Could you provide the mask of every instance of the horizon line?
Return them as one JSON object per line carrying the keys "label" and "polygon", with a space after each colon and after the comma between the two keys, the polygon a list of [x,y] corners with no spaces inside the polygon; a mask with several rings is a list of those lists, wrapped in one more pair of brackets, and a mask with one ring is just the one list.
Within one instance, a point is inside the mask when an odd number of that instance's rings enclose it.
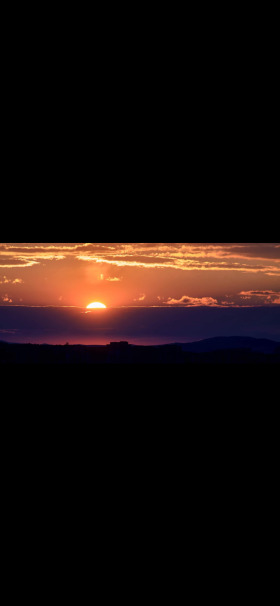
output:
{"label": "horizon line", "polygon": [[0,308],[12,308],[16,307],[29,308],[35,308],[74,309],[80,309],[85,310],[86,313],[90,313],[103,312],[107,310],[122,309],[150,309],[154,308],[159,309],[191,309],[200,308],[222,309],[263,308],[267,309],[272,307],[276,308],[280,308],[280,305],[276,303],[269,303],[271,304],[259,305],[236,305],[232,304],[222,305],[172,305],[168,304],[158,305],[151,305],[147,306],[141,305],[133,305],[113,306],[111,307],[107,306],[104,308],[98,308],[88,309],[87,307],[72,305],[37,305],[15,304],[10,304],[4,305],[0,304]]}
{"label": "horizon line", "polygon": [[144,345],[140,343],[132,343],[124,339],[109,342],[104,344],[92,343],[91,344],[78,342],[76,343],[70,343],[67,341],[64,343],[32,342],[28,341],[24,342],[13,342],[7,341],[0,339],[0,343],[4,343],[10,345],[39,345],[60,346],[64,347],[66,345],[70,347],[72,346],[95,347],[105,347],[113,343],[125,343],[129,345],[149,347],[171,345],[187,345],[207,341],[211,341],[217,339],[249,339],[257,341],[270,341],[280,343],[280,339],[275,338],[263,337],[254,337],[247,335],[232,335],[221,335],[217,334],[216,336],[212,337],[206,337],[201,339],[197,339],[192,341],[173,341],[161,343],[148,343]]}

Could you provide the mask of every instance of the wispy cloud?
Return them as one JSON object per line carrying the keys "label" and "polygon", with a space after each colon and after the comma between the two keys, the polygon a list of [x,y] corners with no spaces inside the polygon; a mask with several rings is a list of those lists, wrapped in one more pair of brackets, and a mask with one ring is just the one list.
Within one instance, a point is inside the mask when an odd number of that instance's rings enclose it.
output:
{"label": "wispy cloud", "polygon": [[[115,267],[164,268],[175,269],[183,271],[230,271],[246,273],[261,273],[271,276],[280,276],[280,243],[253,243],[245,244],[224,243],[218,244],[190,243],[84,243],[62,244],[7,244],[0,244],[0,267],[30,267],[38,263],[54,261],[62,261],[70,257],[80,262],[107,264]],[[120,277],[103,277],[108,281],[119,281]]]}

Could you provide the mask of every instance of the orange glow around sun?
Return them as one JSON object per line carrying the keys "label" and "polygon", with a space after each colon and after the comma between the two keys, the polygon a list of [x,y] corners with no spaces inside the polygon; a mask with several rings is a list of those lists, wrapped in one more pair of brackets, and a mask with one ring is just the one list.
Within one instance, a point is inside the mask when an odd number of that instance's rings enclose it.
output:
{"label": "orange glow around sun", "polygon": [[93,302],[88,305],[87,304],[87,309],[102,309],[106,308],[106,305],[102,303],[98,302]]}

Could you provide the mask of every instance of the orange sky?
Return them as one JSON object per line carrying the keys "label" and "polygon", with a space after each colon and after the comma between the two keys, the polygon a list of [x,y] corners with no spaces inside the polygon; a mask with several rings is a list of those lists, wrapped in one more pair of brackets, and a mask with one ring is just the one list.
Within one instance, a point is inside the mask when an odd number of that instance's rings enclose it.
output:
{"label": "orange sky", "polygon": [[100,301],[108,307],[131,306],[243,306],[276,305],[280,304],[280,243],[233,244],[137,243],[1,243],[0,248],[0,304],[5,306],[20,305],[45,305],[86,307],[91,301]]}

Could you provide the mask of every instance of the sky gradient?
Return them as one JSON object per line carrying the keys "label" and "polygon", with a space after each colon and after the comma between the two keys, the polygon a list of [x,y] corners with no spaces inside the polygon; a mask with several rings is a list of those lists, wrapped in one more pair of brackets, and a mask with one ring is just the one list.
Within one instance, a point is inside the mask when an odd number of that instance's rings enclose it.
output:
{"label": "sky gradient", "polygon": [[[279,340],[280,290],[280,243],[29,243],[1,243],[0,251],[0,339],[17,341],[44,342],[105,342],[124,338],[136,342],[160,342],[178,340],[186,341],[223,334],[241,334],[267,336]],[[87,311],[85,307],[93,301],[104,303],[108,309]],[[35,314],[35,308],[42,310]]]}

